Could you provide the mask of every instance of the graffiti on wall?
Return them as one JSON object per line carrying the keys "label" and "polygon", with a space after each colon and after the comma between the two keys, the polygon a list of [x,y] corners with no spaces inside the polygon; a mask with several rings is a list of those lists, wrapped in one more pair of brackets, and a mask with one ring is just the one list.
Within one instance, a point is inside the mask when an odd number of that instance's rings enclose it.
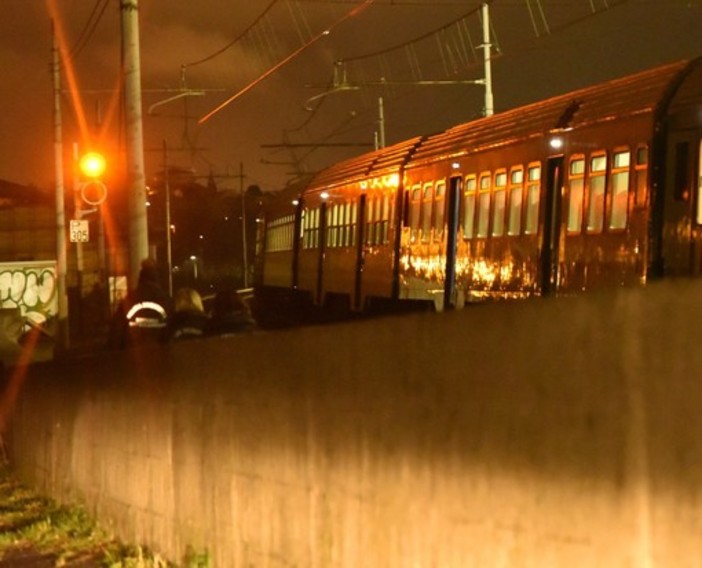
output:
{"label": "graffiti on wall", "polygon": [[30,263],[0,263],[0,308],[19,308],[22,316],[30,319],[37,323],[41,323],[56,315],[58,310],[58,288],[55,263]]}

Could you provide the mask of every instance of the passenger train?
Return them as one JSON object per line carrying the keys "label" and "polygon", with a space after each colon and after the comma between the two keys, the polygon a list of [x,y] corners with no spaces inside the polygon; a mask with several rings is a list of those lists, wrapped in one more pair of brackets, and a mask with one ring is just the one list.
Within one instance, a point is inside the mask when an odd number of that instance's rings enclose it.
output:
{"label": "passenger train", "polygon": [[442,309],[480,300],[571,293],[602,287],[640,284],[655,276],[700,274],[702,263],[702,58],[666,65],[463,124],[436,134],[418,137],[336,164],[313,177],[307,185],[282,192],[268,209],[261,238],[257,290],[260,294],[293,293],[318,305],[338,304],[362,311],[379,302],[427,301]]}

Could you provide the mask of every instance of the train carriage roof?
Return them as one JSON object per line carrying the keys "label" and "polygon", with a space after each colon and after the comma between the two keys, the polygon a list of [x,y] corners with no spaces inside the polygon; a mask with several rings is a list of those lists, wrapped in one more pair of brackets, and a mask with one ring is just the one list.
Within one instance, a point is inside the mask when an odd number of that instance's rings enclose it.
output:
{"label": "train carriage roof", "polygon": [[531,138],[542,137],[555,132],[642,114],[654,114],[678,85],[686,70],[695,65],[700,68],[701,59],[671,63],[622,78],[612,80],[459,125],[433,135],[412,138],[388,147],[340,162],[315,175],[304,192],[316,192],[399,171],[404,166],[410,167],[444,159],[450,159]]}
{"label": "train carriage roof", "polygon": [[444,158],[456,157],[534,137],[545,136],[556,131],[573,129],[587,125],[647,113],[654,113],[691,62],[681,61],[585,88],[453,127],[441,133],[428,137],[417,150],[412,160],[413,165]]}
{"label": "train carriage roof", "polygon": [[398,171],[400,167],[404,164],[422,138],[416,137],[397,144],[338,163],[322,171],[315,176],[306,191],[319,191],[389,173]]}

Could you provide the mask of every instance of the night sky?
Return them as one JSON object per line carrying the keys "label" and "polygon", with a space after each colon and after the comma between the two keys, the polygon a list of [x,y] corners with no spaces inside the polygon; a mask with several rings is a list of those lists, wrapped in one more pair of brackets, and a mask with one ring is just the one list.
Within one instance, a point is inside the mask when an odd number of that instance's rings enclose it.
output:
{"label": "night sky", "polygon": [[[256,184],[265,190],[279,189],[296,173],[311,172],[372,148],[379,97],[383,96],[388,144],[419,134],[428,133],[480,116],[483,104],[482,88],[472,85],[374,87],[378,81],[461,80],[481,78],[480,54],[471,52],[481,41],[478,1],[461,0],[281,0],[176,2],[172,0],[140,0],[145,156],[148,178],[163,166],[163,140],[169,147],[169,164],[193,169],[198,176],[216,175],[219,187],[239,189],[240,180],[226,174],[237,174],[243,162],[246,185]],[[2,77],[0,127],[0,179],[50,188],[53,182],[53,138],[51,60],[51,18],[53,14],[66,53],[73,53],[61,76],[64,90],[70,86],[68,69],[73,69],[79,96],[63,95],[64,139],[67,155],[73,143],[103,147],[106,153],[118,153],[125,146],[118,127],[120,112],[117,90],[120,59],[119,0],[0,0],[0,72]],[[490,15],[499,50],[492,63],[496,111],[670,61],[702,55],[702,0],[542,0],[540,4],[535,0],[493,0]],[[346,60],[346,77],[352,88],[309,100],[326,91],[337,59]],[[200,125],[201,118],[297,51],[296,56]],[[159,105],[184,85],[205,93]],[[285,142],[297,145],[293,148],[262,148]],[[81,131],[78,108],[82,108],[86,127]],[[430,33],[454,21],[441,33]]]}

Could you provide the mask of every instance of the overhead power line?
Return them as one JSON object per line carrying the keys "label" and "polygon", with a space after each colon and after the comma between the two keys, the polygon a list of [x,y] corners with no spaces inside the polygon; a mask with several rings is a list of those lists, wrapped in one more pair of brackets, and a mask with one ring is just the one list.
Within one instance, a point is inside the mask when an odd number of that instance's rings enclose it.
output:
{"label": "overhead power line", "polygon": [[272,0],[269,4],[249,26],[224,46],[210,55],[195,61],[183,65],[183,68],[195,66],[204,63],[213,59],[225,52],[235,45],[263,20],[263,19],[279,0]]}
{"label": "overhead power line", "polygon": [[327,28],[313,37],[285,58],[276,64],[252,82],[247,85],[211,111],[199,119],[198,123],[202,124],[261,82],[273,73],[295,58],[301,53],[312,45],[316,43],[322,38],[326,36],[336,27],[340,25],[349,19],[359,14],[374,2],[374,0],[363,0],[363,2],[357,5],[351,10]]}
{"label": "overhead power line", "polygon": [[69,56],[74,59],[79,55],[89,42],[104,14],[109,3],[109,0],[96,0],[96,1],[86,22],[78,38],[69,53]]}

